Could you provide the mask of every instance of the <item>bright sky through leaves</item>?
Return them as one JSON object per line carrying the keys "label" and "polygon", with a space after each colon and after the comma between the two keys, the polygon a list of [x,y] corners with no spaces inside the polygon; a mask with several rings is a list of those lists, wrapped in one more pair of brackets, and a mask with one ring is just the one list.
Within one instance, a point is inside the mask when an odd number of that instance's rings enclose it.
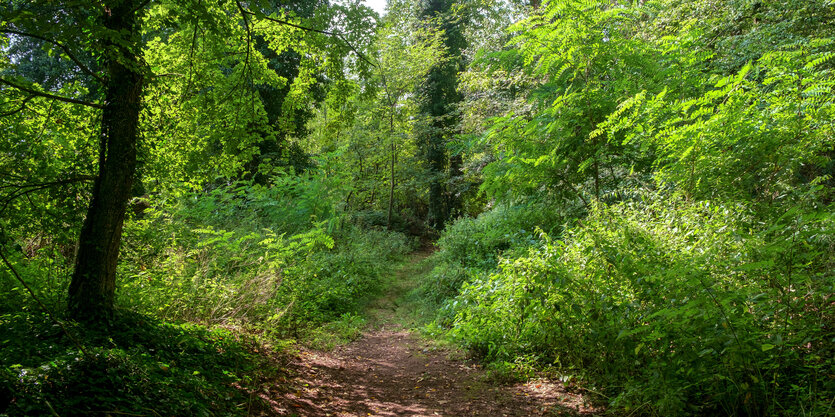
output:
{"label": "bright sky through leaves", "polygon": [[386,0],[364,0],[364,3],[376,11],[381,15],[383,15],[386,4]]}

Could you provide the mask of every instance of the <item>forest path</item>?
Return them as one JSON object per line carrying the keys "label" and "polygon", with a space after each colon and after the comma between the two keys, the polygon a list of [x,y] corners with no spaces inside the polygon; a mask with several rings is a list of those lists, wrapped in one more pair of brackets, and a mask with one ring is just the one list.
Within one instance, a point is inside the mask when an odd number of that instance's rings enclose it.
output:
{"label": "forest path", "polygon": [[545,416],[590,414],[594,411],[585,406],[581,395],[567,392],[559,382],[540,380],[510,385],[502,385],[490,380],[478,364],[467,360],[460,351],[442,347],[411,332],[404,323],[416,307],[403,298],[417,285],[422,274],[419,263],[430,253],[420,252],[412,255],[406,264],[397,271],[388,291],[380,298],[370,304],[366,312],[369,324],[359,339],[328,352],[302,349],[289,363],[293,376],[287,385],[261,397],[268,400],[274,414],[293,416],[332,416],[337,417],[360,416]]}

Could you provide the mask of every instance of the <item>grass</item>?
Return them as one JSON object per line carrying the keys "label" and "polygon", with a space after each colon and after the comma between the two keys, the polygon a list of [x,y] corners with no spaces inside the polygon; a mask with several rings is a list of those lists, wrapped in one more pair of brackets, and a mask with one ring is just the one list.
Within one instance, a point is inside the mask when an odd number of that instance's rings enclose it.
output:
{"label": "grass", "polygon": [[393,273],[385,275],[383,285],[378,297],[364,301],[365,305],[360,313],[345,313],[337,319],[314,328],[300,338],[300,343],[309,348],[328,351],[351,342],[361,337],[363,330],[369,328],[380,328],[387,325],[394,324],[404,327],[411,328],[423,323],[431,317],[431,311],[423,304],[423,300],[413,294],[413,289],[417,287],[423,277],[431,268],[425,253],[418,252],[406,258],[399,267],[392,268]]}
{"label": "grass", "polygon": [[435,316],[434,306],[429,305],[418,293],[417,289],[434,266],[430,257],[431,253],[427,251],[414,252],[395,273],[391,275],[386,285],[385,296],[370,304],[367,312],[372,318],[372,322],[392,322],[407,328],[419,328],[430,322]]}
{"label": "grass", "polygon": [[346,344],[360,337],[363,329],[367,323],[366,319],[359,315],[350,313],[345,313],[339,319],[327,323],[312,330],[303,338],[302,343],[308,347],[319,350],[331,350],[338,346]]}

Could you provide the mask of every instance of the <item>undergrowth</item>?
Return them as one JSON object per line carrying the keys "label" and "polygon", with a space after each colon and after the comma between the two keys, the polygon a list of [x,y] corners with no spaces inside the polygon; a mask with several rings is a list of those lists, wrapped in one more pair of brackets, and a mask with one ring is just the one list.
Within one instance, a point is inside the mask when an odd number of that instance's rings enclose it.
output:
{"label": "undergrowth", "polygon": [[[488,362],[488,368],[500,378],[528,378],[537,370],[552,369],[565,378],[582,380],[589,392],[615,410],[648,415],[833,415],[835,318],[831,296],[835,291],[835,225],[831,208],[796,206],[766,226],[753,207],[740,203],[691,202],[676,196],[645,194],[642,200],[609,205],[597,204],[585,218],[556,238],[542,230],[534,240],[503,251],[498,265],[465,276],[444,303],[436,321],[450,336]],[[443,259],[477,235],[452,233],[491,218],[486,215],[449,228],[437,257]],[[440,262],[427,288],[436,288],[450,262]],[[484,263],[493,261],[484,254]]]}
{"label": "undergrowth", "polygon": [[[317,187],[302,187],[287,180],[268,186],[246,183],[235,183],[171,198],[161,195],[146,197],[147,207],[125,224],[117,287],[117,316],[107,327],[91,328],[68,322],[58,315],[72,337],[51,321],[9,270],[0,269],[0,415],[165,415],[194,416],[247,415],[266,406],[255,393],[265,382],[283,378],[280,364],[274,362],[292,343],[301,342],[316,348],[329,348],[357,337],[365,321],[358,313],[384,287],[384,273],[412,247],[404,235],[377,229],[363,229],[334,214],[327,200],[316,195]],[[44,240],[34,240],[3,248],[13,266],[47,308],[56,313],[63,311],[72,262],[72,250]]]}
{"label": "undergrowth", "polygon": [[181,415],[200,416],[245,415],[248,410],[264,408],[259,397],[251,395],[265,381],[279,377],[280,368],[262,350],[267,349],[251,337],[221,328],[209,328],[188,323],[178,324],[166,323],[150,317],[122,312],[109,328],[96,329],[70,327],[71,338],[26,300],[21,310],[14,311],[4,308],[0,316],[0,326],[3,336],[0,362],[4,365],[0,374],[0,415],[18,416],[39,415],[79,416],[98,415]]}
{"label": "undergrowth", "polygon": [[[287,223],[281,211],[274,213],[269,209],[284,197],[281,189],[256,186],[233,186],[194,196],[172,209],[150,211],[126,227],[126,242],[119,299],[126,307],[167,319],[240,325],[269,333],[275,337],[300,337],[305,330],[356,312],[369,298],[380,292],[382,275],[390,262],[399,260],[411,247],[402,234],[372,229],[363,229],[336,218],[325,221],[307,221],[300,224]],[[225,214],[208,216],[206,211],[222,206]]]}
{"label": "undergrowth", "polygon": [[565,217],[549,209],[546,203],[521,201],[514,204],[501,204],[483,213],[476,218],[463,218],[452,224],[446,229],[437,242],[438,251],[431,258],[435,266],[420,290],[424,297],[437,303],[457,295],[462,284],[475,276],[493,271],[498,265],[501,256],[509,256],[532,245],[538,245],[538,228],[544,228],[549,231],[558,232],[562,227],[561,223]]}

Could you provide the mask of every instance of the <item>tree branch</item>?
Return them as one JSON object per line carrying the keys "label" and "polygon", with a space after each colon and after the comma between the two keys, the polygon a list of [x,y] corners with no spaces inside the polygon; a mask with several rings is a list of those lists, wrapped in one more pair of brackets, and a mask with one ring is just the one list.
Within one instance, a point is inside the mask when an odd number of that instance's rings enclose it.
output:
{"label": "tree branch", "polygon": [[55,40],[35,34],[27,33],[9,29],[0,29],[0,32],[38,39],[55,45],[64,51],[71,60],[84,72],[93,77],[101,83],[105,84],[104,78],[95,73],[74,56],[67,46],[64,45]]}
{"label": "tree branch", "polygon": [[0,186],[0,190],[5,189],[11,189],[7,195],[0,197],[0,214],[4,213],[11,203],[16,199],[34,192],[49,188],[55,186],[70,184],[76,182],[91,181],[96,179],[96,176],[84,175],[79,176],[66,179],[39,183],[17,184],[9,184]]}
{"label": "tree branch", "polygon": [[[273,22],[307,31],[323,34],[330,36],[337,36],[336,33],[325,30],[317,29],[303,26],[287,21],[279,19],[264,15],[260,18]],[[239,1],[235,1],[238,3],[238,6],[242,13],[251,15],[259,17],[257,14],[249,10],[244,9],[241,5]]]}
{"label": "tree branch", "polygon": [[146,7],[152,0],[146,0],[144,1],[131,10],[129,14],[133,14],[142,9]]}
{"label": "tree branch", "polygon": [[244,24],[247,36],[247,40],[246,53],[244,64],[244,68],[242,72],[242,76],[246,77],[246,74],[249,67],[249,64],[251,49],[252,34],[246,12],[242,5],[241,5],[240,1],[236,0],[236,4],[241,14]]}
{"label": "tree branch", "polygon": [[0,113],[0,117],[5,117],[13,115],[20,112],[26,108],[26,104],[32,99],[36,96],[32,95],[31,95],[23,99],[23,100],[18,109],[3,113]]}
{"label": "tree branch", "polygon": [[81,100],[55,95],[48,93],[39,91],[14,83],[0,77],[0,84],[4,84],[36,96],[48,98],[72,104],[78,104],[99,109],[104,109],[103,105],[97,103],[93,103]]}
{"label": "tree branch", "polygon": [[13,187],[23,189],[21,188],[40,187],[42,188],[50,186],[69,184],[71,183],[89,181],[95,180],[98,177],[91,175],[80,175],[78,176],[64,179],[60,180],[50,181],[39,183],[16,184],[12,184],[0,186],[0,189]]}
{"label": "tree branch", "polygon": [[304,26],[280,19],[275,18],[265,15],[261,16],[249,10],[243,8],[238,0],[236,0],[242,13],[252,15],[270,21],[306,31],[318,33],[330,36],[336,38],[346,45],[350,50],[357,54],[358,57],[368,64],[374,67],[378,66],[373,63],[361,52],[356,48],[346,39],[342,33],[308,27]]}

